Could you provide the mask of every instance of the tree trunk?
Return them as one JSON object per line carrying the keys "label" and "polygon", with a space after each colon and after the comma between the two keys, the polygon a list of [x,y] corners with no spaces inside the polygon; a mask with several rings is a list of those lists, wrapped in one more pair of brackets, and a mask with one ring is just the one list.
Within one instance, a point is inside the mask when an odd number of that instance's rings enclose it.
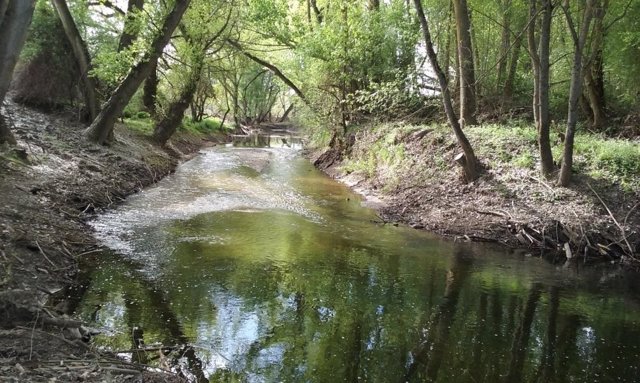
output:
{"label": "tree trunk", "polygon": [[518,64],[520,55],[520,50],[523,42],[522,42],[524,33],[520,33],[516,38],[514,43],[512,55],[506,80],[505,81],[503,89],[503,102],[511,99],[513,95],[515,78],[517,71]]}
{"label": "tree trunk", "polygon": [[113,140],[113,129],[115,121],[122,112],[140,85],[150,73],[166,45],[169,41],[173,32],[177,26],[189,5],[190,0],[176,0],[175,5],[165,20],[160,33],[153,40],[150,50],[141,61],[132,68],[124,79],[116,89],[110,98],[105,104],[101,112],[85,132],[86,137],[91,141],[97,143],[106,144]]}
{"label": "tree trunk", "polygon": [[6,11],[7,11],[10,0],[0,0],[0,25],[2,24]]}
{"label": "tree trunk", "polygon": [[540,78],[539,74],[540,70],[540,61],[537,53],[536,32],[536,23],[535,21],[537,13],[536,0],[530,0],[529,17],[530,17],[529,26],[527,30],[527,36],[528,48],[531,59],[532,71],[534,81],[533,92],[533,98],[532,102],[534,122],[537,128],[539,125],[539,94]]}
{"label": "tree trunk", "polygon": [[578,114],[578,104],[579,98],[582,92],[582,63],[584,46],[588,37],[591,22],[593,14],[592,10],[593,0],[587,0],[585,8],[583,12],[583,19],[579,34],[577,33],[570,13],[568,0],[565,0],[563,7],[572,36],[575,48],[573,62],[571,77],[567,123],[565,135],[565,142],[563,154],[563,158],[558,183],[561,186],[569,186],[571,178],[573,159],[573,146]]}
{"label": "tree trunk", "polygon": [[137,37],[139,33],[139,28],[136,27],[136,20],[137,14],[143,9],[144,5],[144,0],[128,0],[127,12],[125,16],[124,27],[119,39],[118,52],[119,52],[129,47]]}
{"label": "tree trunk", "polygon": [[167,141],[175,132],[177,128],[181,124],[186,110],[193,100],[197,87],[197,78],[192,78],[182,91],[180,94],[179,98],[171,103],[166,114],[161,121],[156,124],[153,135],[154,140],[161,145],[164,145]]}
{"label": "tree trunk", "polygon": [[72,49],[81,74],[83,86],[83,93],[89,121],[93,121],[97,117],[99,110],[99,105],[96,92],[96,88],[94,80],[89,74],[91,67],[91,60],[85,43],[83,40],[70,12],[65,0],[51,0],[53,5],[56,10]]}
{"label": "tree trunk", "polygon": [[157,65],[158,61],[157,58],[154,62],[149,75],[146,79],[143,86],[143,95],[142,99],[145,110],[154,118],[157,114],[157,109],[156,105],[157,93],[158,86],[160,81],[158,77],[157,70]]}
{"label": "tree trunk", "polygon": [[[35,0],[0,0],[0,76],[0,105],[3,103],[11,83],[14,69],[27,36],[27,32],[32,18],[35,5]],[[0,115],[0,144],[5,143],[15,145],[16,141],[5,120]]]}
{"label": "tree trunk", "polygon": [[584,71],[584,84],[589,105],[591,116],[592,128],[596,130],[601,128],[606,123],[605,106],[604,77],[603,53],[604,45],[604,35],[605,29],[603,23],[604,18],[608,5],[608,0],[596,2],[593,12],[594,23],[590,56],[586,61]]}
{"label": "tree trunk", "polygon": [[471,182],[478,178],[478,162],[471,145],[465,135],[459,121],[456,117],[446,77],[438,62],[437,55],[435,51],[424,11],[422,7],[421,0],[414,0],[414,3],[425,41],[426,49],[429,60],[437,76],[441,90],[441,94],[445,111],[450,125],[464,153],[464,163],[463,167],[466,181]]}
{"label": "tree trunk", "polygon": [[457,44],[459,60],[460,86],[460,117],[462,121],[462,126],[477,124],[476,117],[476,96],[475,91],[476,83],[475,79],[474,58],[472,47],[471,34],[471,24],[466,0],[453,0],[457,34]]}
{"label": "tree trunk", "polygon": [[3,115],[1,113],[0,115],[0,145],[6,143],[10,145],[15,145],[18,143],[17,142],[8,125]]}
{"label": "tree trunk", "polygon": [[235,41],[228,39],[227,38],[226,42],[248,58],[262,66],[266,68],[270,71],[292,89],[296,94],[305,104],[311,108],[311,105],[301,90],[287,77],[274,65],[253,55],[245,50]]}
{"label": "tree trunk", "polygon": [[498,93],[500,89],[503,89],[503,82],[506,76],[507,67],[509,52],[511,48],[511,0],[505,0],[503,5],[501,4],[503,13],[502,22],[502,28],[500,50],[500,57],[498,67],[496,83],[496,90]]}
{"label": "tree trunk", "polygon": [[539,87],[538,92],[539,100],[538,105],[539,111],[538,138],[539,150],[541,161],[541,171],[544,177],[548,177],[554,172],[554,165],[549,136],[550,132],[549,93],[550,81],[550,41],[552,14],[553,10],[551,0],[542,0],[542,19],[539,43]]}

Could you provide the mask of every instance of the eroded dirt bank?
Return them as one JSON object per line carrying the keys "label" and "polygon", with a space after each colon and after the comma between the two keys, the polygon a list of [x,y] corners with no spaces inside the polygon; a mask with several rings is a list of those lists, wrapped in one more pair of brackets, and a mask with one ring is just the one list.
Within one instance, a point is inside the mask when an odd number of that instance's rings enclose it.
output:
{"label": "eroded dirt bank", "polygon": [[[453,138],[446,128],[410,126],[388,126],[377,129],[364,129],[349,137],[345,150],[319,150],[308,154],[317,167],[366,196],[385,222],[398,222],[463,241],[481,241],[498,242],[510,247],[526,249],[525,254],[536,256],[550,256],[558,262],[564,262],[567,257],[583,262],[622,262],[637,268],[640,260],[640,191],[635,187],[623,187],[615,180],[593,177],[581,171],[575,174],[571,188],[561,188],[542,178],[536,169],[535,159],[536,153],[535,140],[528,142],[520,137],[505,135],[502,143],[487,138],[487,134],[479,129],[468,129],[484,167],[482,176],[472,184],[463,183],[461,171],[454,161],[454,156],[460,152]],[[583,159],[577,157],[578,167]],[[518,167],[521,158],[527,159]]]}
{"label": "eroded dirt bank", "polygon": [[69,317],[74,307],[68,298],[72,292],[78,259],[97,251],[98,247],[86,222],[98,211],[113,205],[173,171],[179,162],[204,145],[212,142],[182,132],[175,138],[170,149],[160,149],[142,135],[123,126],[116,127],[116,143],[109,147],[88,144],[82,137],[83,125],[74,122],[72,116],[52,116],[14,105],[4,108],[19,141],[18,149],[0,147],[0,381],[120,381],[126,378],[130,381],[180,381],[179,377],[159,372],[142,372],[141,366],[125,362],[94,350],[85,343],[91,330]]}

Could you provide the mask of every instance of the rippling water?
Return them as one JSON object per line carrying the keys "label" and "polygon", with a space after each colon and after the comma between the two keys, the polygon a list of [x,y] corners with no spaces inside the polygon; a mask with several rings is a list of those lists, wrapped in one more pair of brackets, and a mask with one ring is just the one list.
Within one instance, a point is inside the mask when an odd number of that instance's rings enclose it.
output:
{"label": "rippling water", "polygon": [[[614,269],[566,267],[493,247],[450,243],[411,229],[378,224],[374,212],[362,206],[361,199],[343,186],[323,176],[293,150],[283,145],[273,148],[212,148],[179,167],[177,172],[93,222],[98,238],[113,251],[99,255],[85,265],[84,284],[76,312],[104,332],[95,341],[127,358],[171,368],[195,381],[262,382],[628,382],[639,381],[640,313],[637,279]],[[158,351],[132,352],[142,340],[145,347],[171,346],[173,351],[160,358]]]}

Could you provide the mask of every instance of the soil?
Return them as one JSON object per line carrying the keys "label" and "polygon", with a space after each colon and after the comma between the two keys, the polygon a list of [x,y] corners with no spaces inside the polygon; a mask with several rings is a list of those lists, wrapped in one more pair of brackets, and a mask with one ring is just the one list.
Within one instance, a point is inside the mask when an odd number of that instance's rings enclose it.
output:
{"label": "soil", "polygon": [[369,131],[362,130],[348,139],[345,150],[332,149],[310,152],[309,156],[316,166],[332,177],[342,181],[364,196],[371,206],[377,209],[383,222],[402,223],[461,241],[477,241],[496,242],[512,248],[523,249],[525,255],[542,256],[555,262],[571,262],[598,263],[603,261],[624,263],[634,268],[640,267],[640,190],[628,191],[614,183],[591,178],[583,174],[574,174],[571,188],[561,188],[542,178],[535,169],[526,169],[503,166],[497,158],[480,158],[484,163],[481,177],[473,183],[464,183],[461,168],[455,164],[454,158],[460,151],[452,137],[446,139],[427,128],[397,138],[394,144],[403,147],[405,161],[392,170],[379,167],[373,172],[349,172],[347,163],[370,158],[369,152],[381,138]]}
{"label": "soil", "polygon": [[128,362],[94,349],[86,343],[94,331],[70,318],[72,307],[69,301],[78,269],[77,259],[100,250],[86,221],[101,210],[111,206],[172,172],[178,163],[203,146],[214,144],[183,132],[174,137],[167,148],[158,148],[143,135],[118,124],[115,131],[116,142],[109,147],[90,144],[81,136],[85,126],[68,114],[49,115],[10,103],[2,110],[18,140],[18,147],[0,147],[0,381],[22,382],[29,381],[124,381],[167,382],[184,381],[178,375]]}

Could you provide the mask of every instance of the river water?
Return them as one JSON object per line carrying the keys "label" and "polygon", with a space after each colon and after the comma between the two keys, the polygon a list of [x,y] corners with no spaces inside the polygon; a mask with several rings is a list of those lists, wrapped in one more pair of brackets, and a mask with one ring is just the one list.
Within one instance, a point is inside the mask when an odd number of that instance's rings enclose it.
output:
{"label": "river water", "polygon": [[[92,258],[84,267],[84,288],[78,298],[76,314],[102,331],[93,341],[129,359],[179,371],[193,381],[255,382],[640,382],[640,297],[637,279],[614,269],[558,265],[488,245],[452,243],[410,228],[379,224],[375,212],[363,206],[362,199],[342,185],[326,177],[299,156],[290,143],[271,142],[271,148],[225,147],[207,149],[156,185],[128,199],[123,205],[92,222],[102,243],[113,249]],[[137,346],[151,351],[135,351]]]}

